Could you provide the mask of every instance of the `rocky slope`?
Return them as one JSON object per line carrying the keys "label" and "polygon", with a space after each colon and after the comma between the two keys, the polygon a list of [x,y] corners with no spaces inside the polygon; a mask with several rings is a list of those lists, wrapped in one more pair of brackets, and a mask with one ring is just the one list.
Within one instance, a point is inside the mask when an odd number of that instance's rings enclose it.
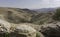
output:
{"label": "rocky slope", "polygon": [[[1,19],[0,20],[0,37],[35,37],[39,36],[40,37],[44,37],[42,33],[38,32],[35,28],[34,30],[34,27],[31,26],[31,24],[27,23],[22,24],[24,23],[18,24],[13,24]],[[34,24],[32,24],[32,25],[33,25]]]}

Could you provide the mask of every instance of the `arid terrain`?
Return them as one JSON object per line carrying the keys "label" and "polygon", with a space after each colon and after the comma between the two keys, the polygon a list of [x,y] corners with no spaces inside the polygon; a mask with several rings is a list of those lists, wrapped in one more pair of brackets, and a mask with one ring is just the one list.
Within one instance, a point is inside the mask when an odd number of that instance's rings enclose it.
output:
{"label": "arid terrain", "polygon": [[[41,12],[38,10],[22,9],[20,8],[12,8],[4,7],[0,7],[0,36],[3,37],[60,37],[60,15],[59,11],[60,13],[60,9],[56,9],[52,10],[50,9],[47,11],[41,11]],[[33,35],[32,36],[32,34],[33,34]]]}

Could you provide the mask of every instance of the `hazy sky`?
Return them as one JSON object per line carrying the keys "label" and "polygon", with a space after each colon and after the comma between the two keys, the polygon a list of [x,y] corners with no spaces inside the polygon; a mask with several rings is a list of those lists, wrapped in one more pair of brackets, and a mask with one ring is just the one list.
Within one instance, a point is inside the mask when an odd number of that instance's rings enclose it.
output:
{"label": "hazy sky", "polygon": [[12,7],[25,8],[34,9],[43,8],[56,7],[60,7],[60,0],[0,0],[0,7]]}

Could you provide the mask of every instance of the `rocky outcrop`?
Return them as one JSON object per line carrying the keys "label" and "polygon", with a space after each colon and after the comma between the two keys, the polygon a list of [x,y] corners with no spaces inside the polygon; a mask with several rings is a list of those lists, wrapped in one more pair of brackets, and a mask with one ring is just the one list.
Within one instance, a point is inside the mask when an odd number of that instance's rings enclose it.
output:
{"label": "rocky outcrop", "polygon": [[[17,25],[13,24],[13,25],[10,23],[4,20],[0,19],[0,37],[36,37],[36,35],[37,31],[32,27],[28,25],[24,24],[15,24]],[[42,35],[41,34],[41,36],[42,36]]]}
{"label": "rocky outcrop", "polygon": [[4,20],[0,19],[0,33],[5,32],[3,33],[7,32],[10,33],[11,24],[8,22]]}
{"label": "rocky outcrop", "polygon": [[59,22],[55,24],[49,24],[41,26],[41,30],[39,31],[42,32],[45,36],[46,37],[60,37],[60,22]]}
{"label": "rocky outcrop", "polygon": [[[33,28],[27,25],[23,24],[16,26],[16,29],[13,31],[16,33],[26,35],[28,37],[36,37],[36,30]],[[21,36],[21,35],[20,34],[20,36]],[[23,36],[22,35],[22,37],[23,37]]]}

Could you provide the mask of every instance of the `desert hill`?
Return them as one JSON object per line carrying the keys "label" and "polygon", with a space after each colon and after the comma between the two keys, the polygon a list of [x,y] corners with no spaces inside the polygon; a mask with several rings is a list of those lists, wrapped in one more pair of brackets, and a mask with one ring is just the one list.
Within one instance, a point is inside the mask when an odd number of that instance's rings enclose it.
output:
{"label": "desert hill", "polygon": [[4,19],[9,22],[14,23],[31,23],[38,24],[42,24],[46,23],[53,22],[52,17],[53,14],[55,14],[51,12],[49,13],[39,13],[35,11],[27,9],[14,8],[10,8],[0,7],[0,15],[1,19]]}

